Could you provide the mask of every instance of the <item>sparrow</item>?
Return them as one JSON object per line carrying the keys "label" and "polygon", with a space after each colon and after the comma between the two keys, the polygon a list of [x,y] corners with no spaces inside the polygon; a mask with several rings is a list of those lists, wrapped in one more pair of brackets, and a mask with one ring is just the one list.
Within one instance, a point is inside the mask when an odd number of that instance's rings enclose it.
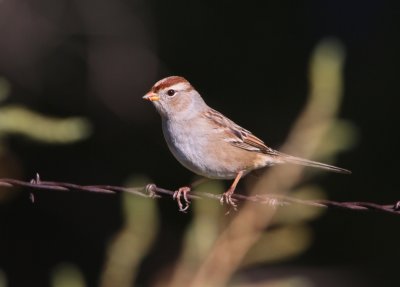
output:
{"label": "sparrow", "polygon": [[[207,105],[199,93],[185,78],[178,76],[171,76],[157,81],[143,99],[151,101],[160,115],[162,122],[162,131],[169,149],[174,156],[184,167],[201,176],[213,179],[233,179],[233,182],[227,191],[222,194],[220,201],[229,205],[236,209],[237,205],[232,196],[238,183],[242,177],[254,170],[280,164],[293,164],[313,167],[350,175],[350,170],[285,154],[269,147],[260,139],[225,116]],[[191,187],[184,186],[175,191],[174,196],[178,203],[180,211],[186,211],[190,205],[187,195]],[[181,195],[184,199],[185,207],[181,201]]]}

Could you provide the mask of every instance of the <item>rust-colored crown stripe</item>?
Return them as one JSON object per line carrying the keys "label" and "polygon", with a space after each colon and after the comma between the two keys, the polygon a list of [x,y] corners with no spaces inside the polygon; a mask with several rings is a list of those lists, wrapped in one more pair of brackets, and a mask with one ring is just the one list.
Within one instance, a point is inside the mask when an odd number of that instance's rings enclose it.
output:
{"label": "rust-colored crown stripe", "polygon": [[188,81],[184,78],[179,76],[173,76],[166,78],[158,82],[153,86],[152,91],[156,93],[157,92],[161,90],[174,85],[178,83],[186,83],[189,85],[190,85]]}

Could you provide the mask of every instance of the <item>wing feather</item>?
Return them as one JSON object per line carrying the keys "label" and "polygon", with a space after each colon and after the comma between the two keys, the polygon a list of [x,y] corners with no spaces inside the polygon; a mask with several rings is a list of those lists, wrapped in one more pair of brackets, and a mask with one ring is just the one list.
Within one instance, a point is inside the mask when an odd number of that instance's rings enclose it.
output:
{"label": "wing feather", "polygon": [[262,140],[255,136],[249,131],[241,127],[217,111],[211,109],[203,115],[209,120],[226,134],[226,141],[235,146],[242,149],[254,152],[258,152],[268,154],[275,154],[274,150],[266,146]]}

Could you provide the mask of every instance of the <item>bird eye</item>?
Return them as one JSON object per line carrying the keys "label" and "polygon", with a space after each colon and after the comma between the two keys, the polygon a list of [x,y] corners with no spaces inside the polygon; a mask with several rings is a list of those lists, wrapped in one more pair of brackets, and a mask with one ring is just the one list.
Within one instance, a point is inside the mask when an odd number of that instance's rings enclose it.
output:
{"label": "bird eye", "polygon": [[170,89],[167,91],[167,95],[170,96],[176,95],[174,94],[176,93],[175,90],[171,89]]}

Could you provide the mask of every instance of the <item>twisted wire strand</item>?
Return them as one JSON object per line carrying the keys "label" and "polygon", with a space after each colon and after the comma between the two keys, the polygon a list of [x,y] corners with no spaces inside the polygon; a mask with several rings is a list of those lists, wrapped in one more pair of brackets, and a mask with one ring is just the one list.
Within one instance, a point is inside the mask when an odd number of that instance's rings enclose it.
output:
{"label": "twisted wire strand", "polygon": [[[80,185],[71,183],[50,181],[42,181],[37,173],[35,180],[34,178],[29,182],[7,178],[0,179],[0,187],[5,187],[9,188],[18,187],[23,187],[35,190],[75,191],[115,194],[125,192],[144,197],[151,198],[157,198],[163,195],[168,195],[172,197],[174,195],[174,191],[159,187],[152,183],[142,187],[125,187],[109,185]],[[271,194],[265,195],[260,195],[248,196],[240,194],[234,194],[232,197],[239,201],[250,201],[255,203],[272,205],[273,206],[283,206],[295,204],[324,208],[337,208],[358,211],[376,211],[400,215],[400,201],[390,204],[381,205],[376,203],[356,201],[357,202],[340,202],[322,199],[320,200],[308,200],[300,199],[288,196]],[[188,199],[197,199],[206,198],[216,200],[220,200],[220,195],[206,192],[199,192],[193,191],[188,194]],[[31,194],[32,201],[34,201],[33,195]]]}

